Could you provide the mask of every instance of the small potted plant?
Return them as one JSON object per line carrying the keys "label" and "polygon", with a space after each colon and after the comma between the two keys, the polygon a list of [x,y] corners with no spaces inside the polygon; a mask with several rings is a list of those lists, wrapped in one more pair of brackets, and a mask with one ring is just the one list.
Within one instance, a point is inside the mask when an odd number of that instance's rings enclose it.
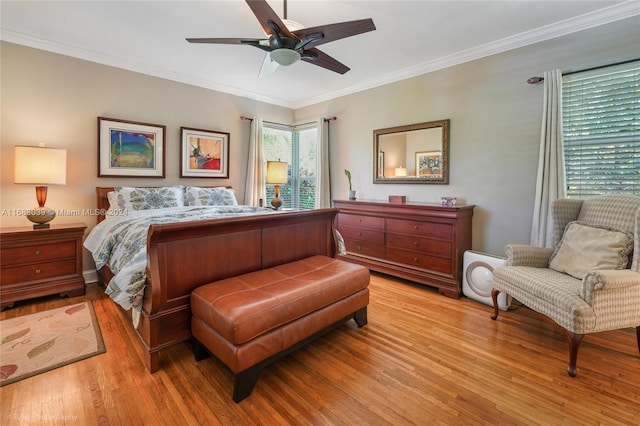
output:
{"label": "small potted plant", "polygon": [[355,200],[356,198],[356,191],[352,189],[351,172],[347,169],[345,169],[345,174],[347,177],[349,185],[349,200]]}

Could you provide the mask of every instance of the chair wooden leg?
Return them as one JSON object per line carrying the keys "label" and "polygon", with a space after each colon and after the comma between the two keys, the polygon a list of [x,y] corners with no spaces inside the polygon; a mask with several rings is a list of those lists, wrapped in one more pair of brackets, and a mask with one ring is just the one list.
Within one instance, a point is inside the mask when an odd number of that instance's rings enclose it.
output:
{"label": "chair wooden leg", "polygon": [[492,320],[496,320],[498,316],[499,312],[498,303],[498,296],[500,292],[500,291],[492,287],[491,294],[494,308],[494,312],[491,317]]}
{"label": "chair wooden leg", "polygon": [[638,348],[640,354],[640,326],[637,326],[636,328],[637,340]]}
{"label": "chair wooden leg", "polygon": [[567,337],[569,341],[569,363],[567,368],[567,372],[569,376],[574,377],[577,375],[577,366],[576,368],[578,350],[582,341],[584,337],[584,334],[576,334],[569,331],[565,330]]}

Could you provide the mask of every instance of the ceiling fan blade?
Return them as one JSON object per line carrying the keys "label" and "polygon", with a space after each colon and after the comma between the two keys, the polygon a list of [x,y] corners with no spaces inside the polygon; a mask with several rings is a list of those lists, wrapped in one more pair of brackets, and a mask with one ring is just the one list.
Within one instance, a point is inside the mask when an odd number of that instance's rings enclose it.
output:
{"label": "ceiling fan blade", "polygon": [[304,40],[309,37],[312,37],[316,34],[323,34],[323,36],[306,44],[304,48],[305,50],[329,42],[371,31],[376,29],[372,19],[369,18],[360,20],[324,25],[292,31],[296,36],[302,40]]}
{"label": "ceiling fan blade", "polygon": [[312,57],[304,56],[300,59],[306,62],[322,67],[340,74],[344,74],[351,69],[334,58],[315,48],[305,50],[305,53],[310,53]]}
{"label": "ceiling fan blade", "polygon": [[268,23],[270,20],[278,26],[281,34],[290,37],[295,37],[287,28],[280,18],[265,0],[245,0],[258,20],[264,31],[267,35],[271,35],[274,33]]}
{"label": "ceiling fan blade", "polygon": [[[265,40],[259,39],[235,38],[187,38],[186,40],[191,43],[200,43],[223,44],[254,44],[258,43],[259,44]],[[268,46],[268,40],[266,40],[267,44]]]}
{"label": "ceiling fan blade", "polygon": [[279,64],[271,59],[270,55],[268,52],[265,56],[265,57],[258,76],[260,78],[266,77],[271,75],[276,71],[279,66]]}

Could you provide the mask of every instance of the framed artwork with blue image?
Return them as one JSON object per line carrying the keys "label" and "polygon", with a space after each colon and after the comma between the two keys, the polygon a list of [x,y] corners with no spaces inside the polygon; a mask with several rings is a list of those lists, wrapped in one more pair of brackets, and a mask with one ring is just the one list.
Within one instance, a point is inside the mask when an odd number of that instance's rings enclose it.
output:
{"label": "framed artwork with blue image", "polygon": [[152,124],[102,117],[98,117],[98,177],[152,177],[165,178],[164,164],[165,156],[164,150],[166,126],[157,124]]}

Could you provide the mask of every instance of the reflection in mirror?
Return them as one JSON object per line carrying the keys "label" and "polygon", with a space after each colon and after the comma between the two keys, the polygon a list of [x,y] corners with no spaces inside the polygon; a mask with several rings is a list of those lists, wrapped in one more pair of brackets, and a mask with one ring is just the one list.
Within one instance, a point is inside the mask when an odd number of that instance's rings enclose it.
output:
{"label": "reflection in mirror", "polygon": [[448,183],[449,129],[449,119],[389,128],[374,130],[374,183]]}

